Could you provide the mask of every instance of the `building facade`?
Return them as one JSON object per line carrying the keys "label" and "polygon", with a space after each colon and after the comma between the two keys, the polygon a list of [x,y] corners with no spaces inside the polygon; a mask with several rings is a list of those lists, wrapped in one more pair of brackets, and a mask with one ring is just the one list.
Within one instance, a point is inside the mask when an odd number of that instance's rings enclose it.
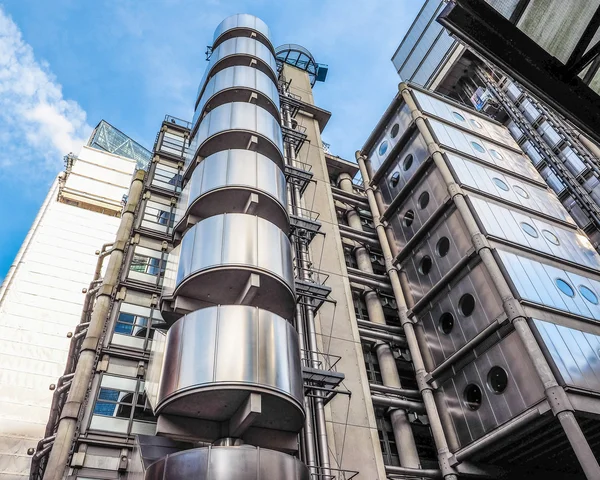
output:
{"label": "building facade", "polygon": [[88,305],[90,293],[97,288],[93,280],[99,258],[106,255],[103,245],[112,242],[116,233],[124,195],[128,190],[131,176],[136,166],[149,161],[150,152],[128,139],[139,150],[114,153],[106,141],[114,139],[121,145],[127,137],[102,120],[79,154],[66,156],[66,169],[54,182],[0,289],[0,332],[1,356],[0,382],[2,392],[0,399],[0,479],[22,479],[29,476],[31,457],[30,453],[44,434],[52,406],[53,394],[62,387],[61,377],[70,358],[70,338],[79,334],[77,329],[84,305]]}

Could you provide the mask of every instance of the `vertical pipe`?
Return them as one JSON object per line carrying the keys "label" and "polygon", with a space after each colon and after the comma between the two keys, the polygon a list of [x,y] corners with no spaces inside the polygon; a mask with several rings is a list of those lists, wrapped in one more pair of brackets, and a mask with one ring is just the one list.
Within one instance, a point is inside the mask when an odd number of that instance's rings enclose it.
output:
{"label": "vertical pipe", "polygon": [[49,457],[44,476],[44,480],[62,480],[76,431],[78,417],[84,404],[89,385],[93,375],[97,350],[111,305],[113,291],[119,280],[119,275],[123,261],[125,247],[131,234],[136,209],[142,194],[145,172],[139,169],[135,175],[130,188],[127,203],[124,209],[103,282],[91,316],[90,323],[86,336],[83,341],[79,358],[71,386],[59,423],[54,444]]}
{"label": "vertical pipe", "polygon": [[[396,442],[401,467],[414,468],[420,468],[420,462],[411,425],[405,410],[395,408],[390,415],[394,437]],[[389,344],[385,343],[378,343],[375,348],[384,386],[402,388],[395,359]],[[381,303],[375,291],[369,289],[364,296],[368,316],[371,323],[386,324],[385,317]],[[373,274],[373,270],[369,253],[364,246],[360,246],[355,249],[355,255],[359,270]],[[347,218],[349,226],[357,230],[363,230],[359,215],[354,209],[347,211]],[[349,174],[343,173],[338,177],[340,189],[352,193],[352,180]]]}
{"label": "vertical pipe", "polygon": [[398,272],[394,266],[392,254],[387,238],[385,227],[382,222],[373,189],[369,184],[370,178],[365,164],[365,160],[361,153],[357,152],[356,158],[365,183],[366,194],[376,228],[377,234],[383,251],[386,267],[396,302],[400,319],[404,330],[416,374],[417,381],[430,423],[430,426],[436,447],[441,471],[445,480],[457,480],[456,472],[450,467],[449,462],[450,453],[431,387],[425,380],[426,372],[422,356],[416,337],[413,325],[407,314],[408,309],[400,283]]}
{"label": "vertical pipe", "polygon": [[588,479],[600,479],[600,467],[574,415],[573,408],[565,391],[558,383],[545,357],[526,320],[525,314],[519,302],[515,299],[509,286],[493,255],[487,240],[480,230],[465,200],[465,195],[457,184],[444,159],[440,149],[432,135],[406,84],[400,83],[399,89],[403,98],[409,109],[419,131],[426,143],[436,165],[442,176],[470,235],[474,246],[478,253],[502,299],[505,312],[512,323],[525,348],[544,387],[546,396],[554,414],[558,418],[581,465]]}

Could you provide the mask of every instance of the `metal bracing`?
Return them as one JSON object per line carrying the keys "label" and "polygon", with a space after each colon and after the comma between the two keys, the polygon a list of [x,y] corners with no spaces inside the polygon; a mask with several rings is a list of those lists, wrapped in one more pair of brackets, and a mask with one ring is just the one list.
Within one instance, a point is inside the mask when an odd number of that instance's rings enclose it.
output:
{"label": "metal bracing", "polygon": [[284,173],[288,184],[292,184],[297,185],[302,195],[304,192],[309,183],[312,182],[313,174],[310,170],[311,166],[307,164],[301,162],[297,162],[296,166],[289,165],[285,165],[284,169]]}

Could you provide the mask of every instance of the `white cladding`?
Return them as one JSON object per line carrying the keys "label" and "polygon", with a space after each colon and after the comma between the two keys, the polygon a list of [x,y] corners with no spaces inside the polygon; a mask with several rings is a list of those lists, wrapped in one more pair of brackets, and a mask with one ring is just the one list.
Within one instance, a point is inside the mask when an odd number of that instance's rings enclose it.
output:
{"label": "white cladding", "polygon": [[[53,392],[49,388],[64,372],[70,340],[66,335],[79,323],[85,296],[81,290],[88,287],[95,269],[97,258],[95,252],[104,244],[114,240],[120,219],[56,201],[58,191],[54,186],[48,206],[40,213],[39,222],[24,248],[23,254],[0,300],[0,480],[21,480],[29,477],[30,458],[26,450],[36,447],[38,441],[43,438],[50,411]],[[82,162],[76,161],[67,185],[71,192],[107,198],[107,203],[118,204],[127,192],[135,166],[133,161],[84,147],[81,153]]]}

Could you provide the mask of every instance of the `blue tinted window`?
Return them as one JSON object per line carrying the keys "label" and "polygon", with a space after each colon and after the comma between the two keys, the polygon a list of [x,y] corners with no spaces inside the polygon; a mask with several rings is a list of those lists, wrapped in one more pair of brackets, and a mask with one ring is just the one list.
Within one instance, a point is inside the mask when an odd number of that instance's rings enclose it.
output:
{"label": "blue tinted window", "polygon": [[598,298],[594,292],[586,286],[580,285],[578,288],[579,291],[584,298],[591,303],[597,305],[598,303]]}
{"label": "blue tinted window", "polygon": [[564,280],[559,278],[554,281],[561,292],[570,297],[574,297],[575,293],[571,285]]}
{"label": "blue tinted window", "polygon": [[496,177],[494,177],[493,180],[496,186],[502,190],[507,191],[509,191],[509,188],[507,184],[500,179]]}
{"label": "blue tinted window", "polygon": [[485,153],[485,150],[483,146],[476,142],[472,141],[470,142],[471,146],[477,151],[481,153]]}
{"label": "blue tinted window", "polygon": [[521,222],[521,226],[524,232],[532,237],[536,238],[538,237],[538,233],[536,229],[531,225],[525,222]]}
{"label": "blue tinted window", "polygon": [[386,141],[384,141],[380,144],[378,152],[380,156],[384,155],[386,152],[388,148],[388,142]]}

